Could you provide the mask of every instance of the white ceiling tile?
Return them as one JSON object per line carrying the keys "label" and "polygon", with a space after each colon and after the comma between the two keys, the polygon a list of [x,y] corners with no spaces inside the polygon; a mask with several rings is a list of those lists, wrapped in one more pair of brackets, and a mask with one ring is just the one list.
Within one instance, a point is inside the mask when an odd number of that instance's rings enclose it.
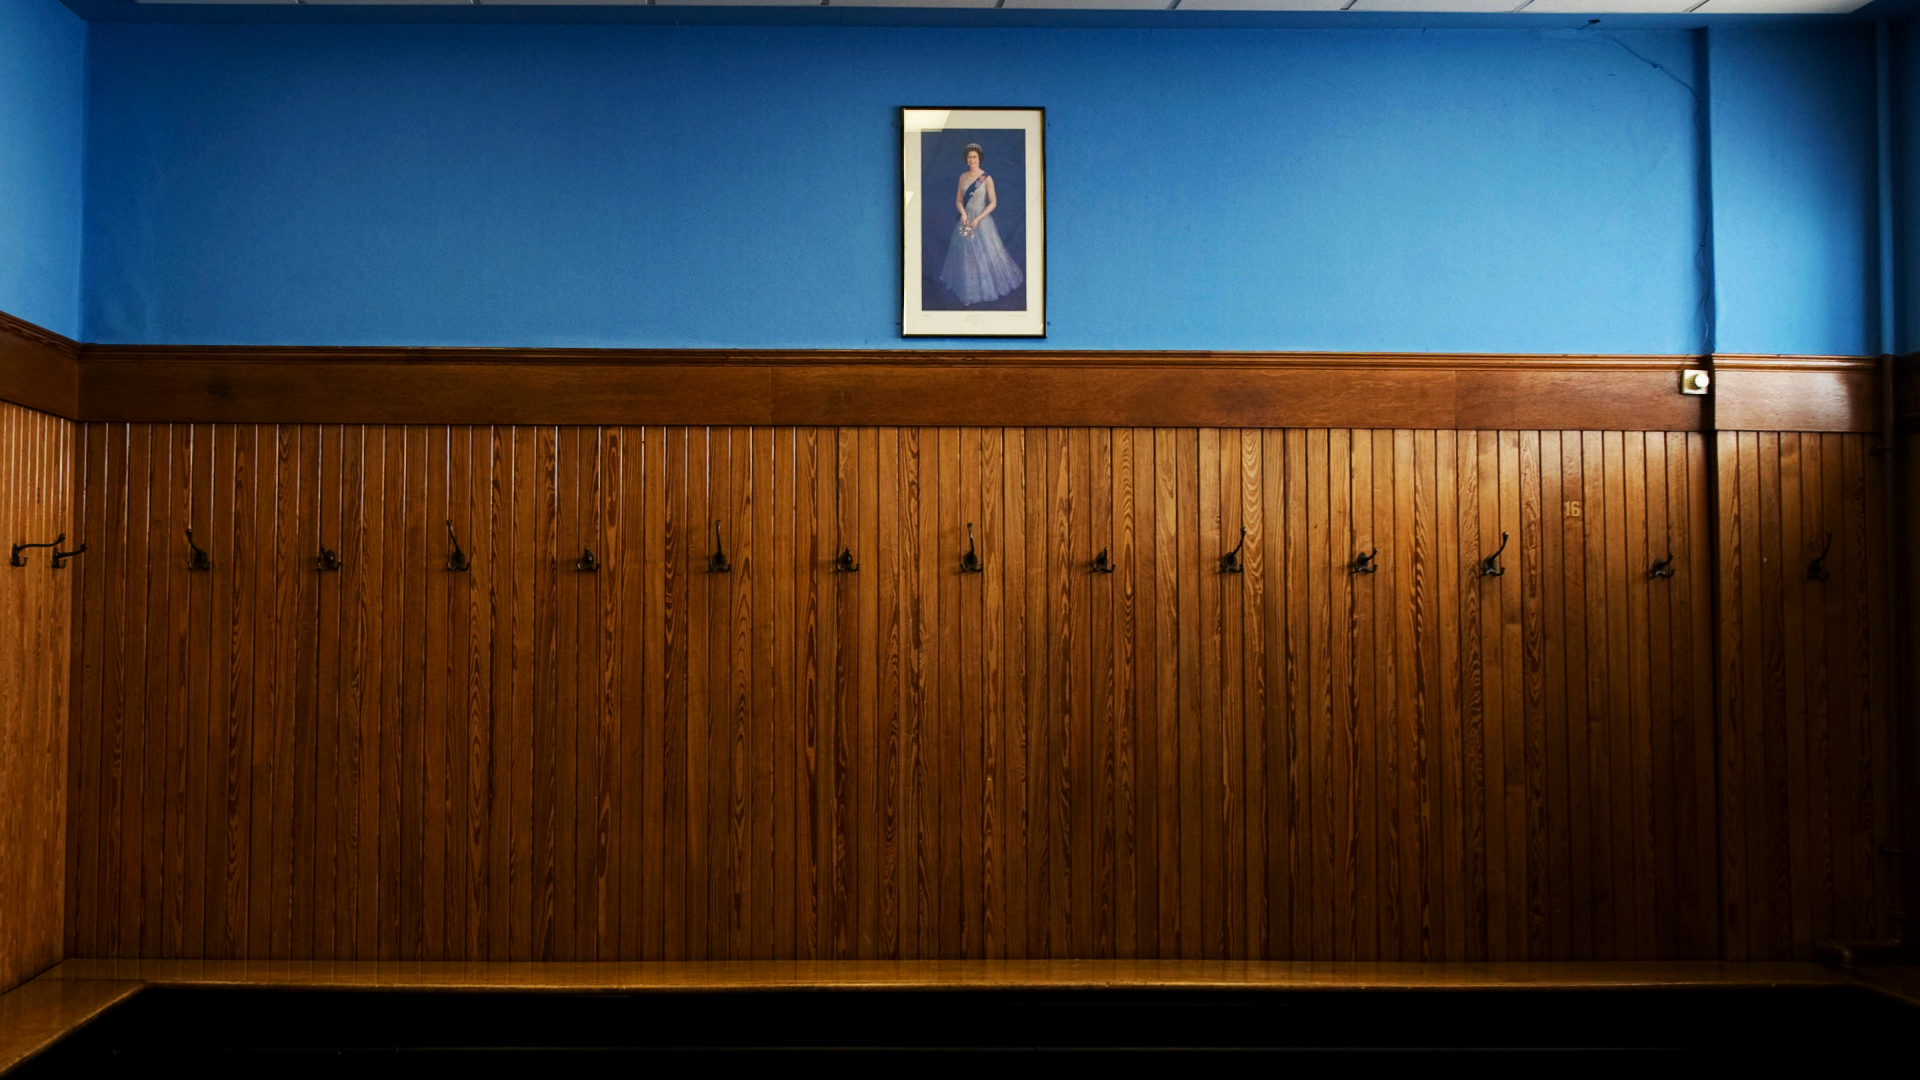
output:
{"label": "white ceiling tile", "polygon": [[1344,7],[1348,0],[1181,0],[1178,10],[1243,11],[1337,11]]}
{"label": "white ceiling tile", "polygon": [[1698,14],[1830,14],[1847,13],[1864,6],[1869,0],[1710,0],[1698,10]]}
{"label": "white ceiling tile", "polygon": [[1616,14],[1629,13],[1652,14],[1672,14],[1685,13],[1699,4],[1702,0],[1534,0],[1521,12],[1531,14]]}
{"label": "white ceiling tile", "polygon": [[1469,13],[1487,13],[1510,12],[1523,0],[1356,0],[1352,7],[1346,10],[1382,12]]}

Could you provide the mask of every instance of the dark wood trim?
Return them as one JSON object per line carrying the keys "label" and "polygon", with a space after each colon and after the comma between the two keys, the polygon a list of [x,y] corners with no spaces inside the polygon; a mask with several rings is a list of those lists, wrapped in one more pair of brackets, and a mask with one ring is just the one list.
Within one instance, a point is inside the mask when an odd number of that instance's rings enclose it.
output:
{"label": "dark wood trim", "polygon": [[0,311],[0,399],[68,419],[77,419],[79,414],[79,359],[82,349],[77,342]]}
{"label": "dark wood trim", "polygon": [[1874,432],[1881,428],[1879,359],[1871,357],[1821,357],[1718,354],[1713,359],[1714,378],[1712,427],[1719,430],[1758,430],[1817,432]]}
{"label": "dark wood trim", "polygon": [[88,420],[356,423],[656,423],[893,425],[1380,427],[1701,430],[1701,401],[1677,394],[1679,371],[1695,361],[1685,357],[1190,353],[925,352],[223,348],[95,346],[84,350],[82,410]]}
{"label": "dark wood trim", "polygon": [[[1871,431],[1878,427],[1879,391],[1874,358],[1716,355],[1713,402],[1677,394],[1678,371],[1702,363],[1698,357],[1581,355],[843,350],[792,351],[83,345],[0,312],[0,399],[78,420],[345,423],[656,423],[885,425],[1387,427],[1446,429],[1732,430]],[[1903,358],[1896,408],[1903,422],[1920,416],[1920,380],[1904,376],[1915,358]]]}

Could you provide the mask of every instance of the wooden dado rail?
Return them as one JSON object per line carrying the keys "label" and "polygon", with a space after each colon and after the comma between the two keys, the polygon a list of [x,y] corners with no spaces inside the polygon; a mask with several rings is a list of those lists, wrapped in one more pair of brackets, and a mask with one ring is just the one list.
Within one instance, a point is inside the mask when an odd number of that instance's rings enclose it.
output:
{"label": "wooden dado rail", "polygon": [[1254,427],[1866,432],[1880,429],[1880,378],[1874,358],[1715,356],[1711,397],[1681,396],[1679,372],[1702,363],[1702,357],[1508,355],[978,351],[784,351],[84,346],[0,314],[0,398],[70,419],[160,422],[621,424]]}

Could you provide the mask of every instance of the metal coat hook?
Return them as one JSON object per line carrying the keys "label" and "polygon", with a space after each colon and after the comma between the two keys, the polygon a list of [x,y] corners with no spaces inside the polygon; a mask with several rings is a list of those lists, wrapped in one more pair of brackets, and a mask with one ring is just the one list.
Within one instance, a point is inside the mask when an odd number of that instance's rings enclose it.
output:
{"label": "metal coat hook", "polygon": [[194,541],[192,531],[189,526],[185,531],[186,540],[190,549],[188,557],[188,570],[194,572],[206,572],[212,570],[212,561],[207,552],[199,547]]}
{"label": "metal coat hook", "polygon": [[852,573],[858,571],[859,567],[849,548],[843,548],[842,552],[834,561],[832,565],[832,571],[836,573]]}
{"label": "metal coat hook", "polygon": [[338,572],[341,568],[341,564],[337,553],[322,544],[316,562],[316,569],[320,572]]}
{"label": "metal coat hook", "polygon": [[1809,563],[1807,573],[1807,580],[1825,582],[1830,576],[1830,570],[1826,565],[1826,559],[1832,547],[1833,541],[1833,533],[1829,530],[1826,535],[1826,542],[1820,554]]}
{"label": "metal coat hook", "polygon": [[466,572],[470,570],[470,562],[466,554],[461,547],[450,519],[446,521],[446,527],[453,550],[446,561],[446,570],[453,572]]}
{"label": "metal coat hook", "polygon": [[13,545],[9,564],[14,567],[24,567],[28,565],[28,561],[21,555],[24,550],[35,548],[56,548],[66,540],[65,534],[61,533],[52,543],[17,543]]}
{"label": "metal coat hook", "polygon": [[730,562],[724,552],[720,519],[715,519],[713,526],[715,550],[710,556],[708,567],[708,573],[729,573],[732,568]]}
{"label": "metal coat hook", "polygon": [[1481,560],[1480,572],[1482,576],[1504,576],[1505,568],[1499,564],[1499,558],[1507,545],[1509,538],[1509,534],[1503,530],[1501,543],[1494,553]]}
{"label": "metal coat hook", "polygon": [[1359,574],[1371,574],[1376,572],[1378,568],[1376,560],[1378,551],[1377,547],[1370,552],[1357,554],[1350,568],[1352,573]]}
{"label": "metal coat hook", "polygon": [[1095,573],[1104,573],[1109,574],[1114,573],[1117,568],[1109,557],[1109,552],[1107,548],[1102,548],[1091,564],[1091,571]]}
{"label": "metal coat hook", "polygon": [[600,565],[590,548],[583,548],[583,553],[575,562],[574,568],[576,572],[587,573],[599,572]]}
{"label": "metal coat hook", "polygon": [[1674,557],[1670,552],[1668,555],[1653,562],[1649,572],[1650,579],[1665,579],[1674,577],[1677,570],[1673,567]]}
{"label": "metal coat hook", "polygon": [[1241,556],[1247,531],[1243,525],[1240,530],[1239,541],[1234,549],[1220,557],[1220,573],[1239,574],[1244,572]]}
{"label": "metal coat hook", "polygon": [[83,544],[71,551],[61,551],[56,548],[51,554],[51,568],[56,571],[64,568],[66,561],[87,551],[89,545]]}
{"label": "metal coat hook", "polygon": [[967,523],[968,549],[961,557],[961,573],[981,573],[983,569],[983,563],[977,552],[974,539],[972,523]]}

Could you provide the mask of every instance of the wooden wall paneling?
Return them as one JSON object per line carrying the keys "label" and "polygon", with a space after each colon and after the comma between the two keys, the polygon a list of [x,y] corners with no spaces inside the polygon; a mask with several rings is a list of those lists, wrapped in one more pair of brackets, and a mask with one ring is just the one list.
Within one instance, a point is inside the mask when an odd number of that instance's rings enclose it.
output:
{"label": "wooden wall paneling", "polygon": [[1007,794],[1011,786],[1009,751],[1008,671],[1010,664],[1007,628],[1008,584],[1012,552],[1007,537],[1015,532],[1009,521],[1006,488],[1010,438],[1007,429],[991,428],[983,433],[981,476],[984,574],[982,611],[983,739],[984,824],[988,839],[984,851],[984,951],[989,959],[1008,956],[1008,916],[1009,852],[1018,850],[1011,841],[1013,820]]}
{"label": "wooden wall paneling", "polygon": [[[985,794],[985,704],[981,698],[985,685],[981,616],[985,602],[985,570],[975,575],[955,575],[953,623],[956,639],[958,666],[953,694],[961,705],[950,743],[958,755],[960,786],[954,815],[960,825],[960,937],[957,954],[972,959],[985,954],[985,850],[991,839]],[[958,429],[958,453],[954,462],[954,479],[958,485],[950,519],[954,544],[947,574],[955,570],[959,554],[968,550],[968,524],[981,533],[986,519],[981,506],[981,473],[983,466],[981,429]],[[975,553],[980,548],[975,535]]]}
{"label": "wooden wall paneling", "polygon": [[[862,652],[861,613],[875,575],[884,571],[874,563],[875,551],[863,543],[861,500],[863,486],[858,448],[859,431],[840,427],[833,432],[833,465],[827,497],[832,510],[832,533],[842,548],[852,548],[860,571],[839,575],[835,585],[832,623],[822,623],[830,643],[828,778],[832,828],[833,958],[850,959],[862,957],[865,898],[861,892],[860,842],[863,822],[859,818],[861,793],[857,758],[861,733]],[[965,813],[956,803],[953,813]]]}
{"label": "wooden wall paneling", "polygon": [[1519,519],[1508,549],[1515,557],[1502,563],[1519,578],[1521,662],[1517,678],[1523,723],[1524,835],[1525,954],[1532,959],[1552,956],[1550,871],[1552,865],[1550,836],[1553,819],[1548,805],[1549,762],[1545,693],[1547,660],[1542,525],[1544,498],[1542,475],[1541,432],[1517,432],[1518,499]]}
{"label": "wooden wall paneling", "polygon": [[[1049,572],[1054,532],[1054,463],[1058,449],[1056,432],[1030,426],[1024,433],[1026,463],[1025,488],[1027,662],[1027,756],[1025,818],[1029,907],[1028,956],[1046,958],[1065,952],[1054,916],[1057,907],[1053,882],[1054,840],[1059,834],[1053,819],[1055,780],[1053,770],[1056,697],[1053,680],[1057,677],[1056,630],[1052,615],[1053,575]],[[1161,662],[1171,664],[1174,656],[1167,652]]]}
{"label": "wooden wall paneling", "polygon": [[1643,439],[1645,538],[1638,560],[1628,559],[1629,580],[1639,582],[1645,596],[1647,635],[1644,639],[1646,732],[1645,820],[1642,824],[1650,891],[1643,894],[1650,923],[1642,948],[1646,955],[1675,955],[1679,952],[1676,844],[1677,821],[1689,790],[1675,770],[1676,723],[1669,692],[1676,670],[1685,671],[1685,664],[1674,664],[1676,642],[1685,642],[1686,633],[1674,633],[1674,578],[1652,579],[1652,563],[1673,553],[1669,515],[1667,442],[1663,433],[1649,433]]}
{"label": "wooden wall paneling", "polygon": [[740,960],[751,956],[752,909],[755,886],[748,815],[752,799],[752,763],[749,739],[753,675],[754,584],[752,574],[753,453],[751,428],[733,428],[728,432],[730,501],[715,512],[746,540],[744,564],[729,577],[731,608],[726,628],[729,675],[724,733],[728,745],[724,811],[728,884],[726,917],[728,936],[726,956]]}
{"label": "wooden wall paneling", "polygon": [[[1184,892],[1181,886],[1182,861],[1178,842],[1180,817],[1184,809],[1180,796],[1179,687],[1179,570],[1182,555],[1177,495],[1177,432],[1154,428],[1152,468],[1144,478],[1147,498],[1153,503],[1153,562],[1147,567],[1153,590],[1154,693],[1153,706],[1156,758],[1154,789],[1158,921],[1156,957],[1173,958],[1187,955],[1182,915]],[[1031,737],[1038,741],[1042,730],[1037,724]]]}
{"label": "wooden wall paneling", "polygon": [[79,497],[84,533],[101,545],[92,560],[79,560],[74,618],[74,707],[70,717],[69,837],[65,950],[70,955],[105,955],[97,904],[101,888],[102,820],[109,789],[105,787],[103,740],[111,707],[103,685],[107,661],[102,651],[112,638],[105,624],[107,585],[113,577],[115,546],[107,542],[108,530],[115,523],[107,514],[107,504],[122,487],[108,484],[109,426],[88,424],[82,428]]}
{"label": "wooden wall paneling", "polygon": [[[1217,596],[1217,604],[1208,620],[1208,640],[1217,642],[1218,662],[1208,670],[1208,682],[1218,684],[1218,718],[1209,722],[1216,735],[1217,763],[1208,771],[1210,803],[1219,806],[1221,851],[1217,864],[1220,876],[1213,889],[1222,899],[1222,922],[1216,940],[1220,957],[1246,956],[1247,898],[1245,788],[1242,762],[1245,756],[1244,693],[1245,640],[1242,631],[1246,581],[1244,572],[1239,576],[1214,574],[1208,583],[1218,587],[1202,593],[1206,598]],[[1212,527],[1214,544],[1223,552],[1237,545],[1242,519],[1243,486],[1239,431],[1223,429],[1210,453],[1217,455],[1217,507],[1209,514],[1203,505],[1203,534]]]}
{"label": "wooden wall paneling", "polygon": [[1816,812],[1813,805],[1816,785],[1812,774],[1813,748],[1810,736],[1809,679],[1806,629],[1809,597],[1804,586],[1800,555],[1807,536],[1807,471],[1804,447],[1819,440],[1820,436],[1781,432],[1780,521],[1784,610],[1778,631],[1783,636],[1785,748],[1788,758],[1788,865],[1806,870],[1791,877],[1792,945],[1795,956],[1812,956],[1816,898],[1818,875],[1814,868]]}
{"label": "wooden wall paneling", "polygon": [[541,700],[536,697],[535,642],[541,640],[537,599],[544,595],[547,580],[544,535],[535,529],[538,493],[537,429],[526,426],[513,427],[510,464],[511,516],[502,521],[502,532],[511,535],[511,546],[500,549],[495,584],[507,598],[512,612],[510,725],[513,750],[510,802],[513,808],[508,898],[510,959],[520,961],[546,957],[543,939],[537,937],[536,903],[544,903],[545,882],[537,879],[534,826],[540,807],[535,801],[535,790],[544,790],[544,783],[536,779],[540,770],[534,734]]}
{"label": "wooden wall paneling", "polygon": [[1290,489],[1284,433],[1270,430],[1254,433],[1260,458],[1258,495],[1249,503],[1260,513],[1259,580],[1262,601],[1254,612],[1262,645],[1258,684],[1257,716],[1261,735],[1258,773],[1263,790],[1255,811],[1261,829],[1263,906],[1257,954],[1264,958],[1292,955],[1296,904],[1293,893],[1299,880],[1297,836],[1293,811],[1298,775],[1293,703],[1297,694],[1289,628],[1291,601],[1288,553],[1290,549],[1287,499]]}
{"label": "wooden wall paneling", "polygon": [[1238,491],[1238,524],[1248,529],[1244,579],[1235,622],[1244,635],[1244,661],[1241,672],[1241,747],[1239,768],[1242,849],[1245,929],[1238,955],[1263,959],[1270,953],[1270,901],[1267,889],[1268,830],[1266,769],[1269,707],[1267,688],[1269,642],[1265,615],[1269,602],[1263,439],[1261,431],[1248,429],[1236,433],[1240,480]]}
{"label": "wooden wall paneling", "polygon": [[1388,819],[1380,804],[1393,782],[1392,702],[1381,697],[1381,682],[1390,681],[1393,664],[1390,622],[1393,585],[1392,477],[1390,452],[1376,461],[1376,431],[1362,429],[1349,432],[1351,471],[1343,486],[1347,499],[1353,550],[1357,552],[1380,552],[1373,575],[1347,575],[1346,629],[1349,634],[1346,742],[1349,808],[1347,816],[1355,909],[1347,938],[1353,960],[1382,956],[1383,923],[1389,918],[1387,892],[1390,881],[1382,849]]}
{"label": "wooden wall paneling", "polygon": [[1100,545],[1109,544],[1113,529],[1114,474],[1113,431],[1107,428],[1090,429],[1086,490],[1087,524],[1074,551],[1068,570],[1084,585],[1084,605],[1088,618],[1088,785],[1086,789],[1091,847],[1088,863],[1091,946],[1089,956],[1112,958],[1115,951],[1118,843],[1116,754],[1117,746],[1112,589],[1105,575],[1096,576],[1090,571],[1091,556]]}
{"label": "wooden wall paneling", "polygon": [[[69,706],[79,700],[73,666],[75,578],[83,573],[84,557],[53,571],[50,548],[27,551],[25,567],[0,566],[0,614],[12,630],[0,644],[0,759],[0,790],[6,791],[5,808],[0,810],[0,991],[25,981],[59,959],[68,939],[63,923],[69,887],[81,867],[69,865],[69,851],[88,812],[69,817],[69,753],[83,769],[78,740],[70,738]],[[85,540],[71,500],[76,431],[66,420],[9,404],[0,404],[0,528],[7,542],[46,543],[64,532],[68,549]]]}
{"label": "wooden wall paneling", "polygon": [[775,912],[792,910],[775,906],[781,891],[776,870],[775,837],[776,794],[774,704],[778,693],[780,664],[775,649],[775,624],[781,613],[774,593],[774,517],[780,502],[774,460],[775,429],[758,427],[751,430],[751,514],[735,525],[742,538],[751,536],[742,572],[748,573],[753,602],[750,624],[754,662],[747,730],[750,772],[749,800],[750,874],[753,890],[750,954],[756,960],[775,956]]}
{"label": "wooden wall paneling", "polygon": [[[713,865],[715,830],[711,800],[714,712],[724,706],[715,702],[713,692],[713,634],[724,631],[725,617],[720,620],[721,631],[714,630],[713,605],[725,602],[727,583],[703,572],[699,537],[712,522],[712,500],[717,480],[724,506],[724,471],[715,468],[715,431],[697,428],[689,431],[686,497],[686,542],[681,561],[688,579],[687,724],[687,876],[686,927],[688,960],[715,958],[715,938],[725,929],[725,921],[716,921],[712,883],[720,868]],[[720,447],[720,464],[725,462],[723,441]],[[716,659],[724,666],[725,652]]]}
{"label": "wooden wall paneling", "polygon": [[[123,954],[428,958],[1154,956],[1394,959],[1706,956],[1773,956],[1805,955],[1820,936],[1871,933],[1890,903],[1876,855],[1887,779],[1869,772],[1889,737],[1874,643],[1878,494],[1861,435],[1730,434],[1709,458],[1702,436],[1585,431],[305,427],[92,425],[77,490],[97,557],[77,561],[72,796],[67,897],[74,945]],[[190,521],[216,560],[213,574],[188,573],[182,532]],[[1837,535],[1829,582],[1801,580],[1830,523]],[[446,518],[475,561],[466,575],[444,571]],[[734,572],[706,573],[714,519],[722,520]],[[1714,747],[1712,664],[1731,710]],[[987,572],[959,572],[970,520]],[[1245,524],[1244,574],[1218,572]],[[1501,578],[1477,573],[1507,531]],[[1353,574],[1353,554],[1379,548],[1378,573]],[[1677,577],[1651,580],[1647,565],[1671,550]],[[339,574],[315,569],[321,544],[342,552]],[[1721,506],[1706,506],[1708,468],[1722,469]],[[1711,508],[1728,551],[1704,551]],[[598,575],[572,569],[586,546],[602,559]],[[862,569],[831,572],[843,546]],[[1104,546],[1119,572],[1089,571]],[[1733,607],[1712,607],[1713,572]]]}
{"label": "wooden wall paneling", "polygon": [[874,718],[870,746],[871,760],[867,773],[874,796],[869,824],[872,834],[869,868],[874,890],[875,920],[873,955],[884,960],[901,957],[903,877],[903,800],[910,790],[904,782],[902,749],[904,577],[901,541],[902,506],[900,473],[901,431],[885,427],[875,433],[872,499],[874,510],[874,548],[881,572],[876,577],[874,626],[872,633]]}
{"label": "wooden wall paneling", "polygon": [[1023,428],[1002,429],[1000,474],[988,477],[989,498],[999,499],[1003,535],[997,548],[1003,568],[996,583],[1001,606],[1001,667],[999,763],[996,805],[1000,824],[1000,898],[1002,910],[999,955],[1011,958],[1028,957],[1034,903],[1028,874],[1030,833],[1029,806],[1029,715],[1031,692],[1029,665],[1028,550],[1027,433]]}
{"label": "wooden wall paneling", "polygon": [[[691,635],[688,566],[684,550],[688,543],[689,452],[687,431],[670,427],[662,432],[663,457],[658,577],[661,593],[656,605],[661,614],[660,689],[656,695],[661,736],[662,804],[661,844],[663,851],[661,946],[664,960],[681,960],[689,956],[688,915],[691,869],[688,847],[690,777],[688,707],[689,699],[688,640]],[[803,919],[809,910],[810,892],[799,897]]]}

